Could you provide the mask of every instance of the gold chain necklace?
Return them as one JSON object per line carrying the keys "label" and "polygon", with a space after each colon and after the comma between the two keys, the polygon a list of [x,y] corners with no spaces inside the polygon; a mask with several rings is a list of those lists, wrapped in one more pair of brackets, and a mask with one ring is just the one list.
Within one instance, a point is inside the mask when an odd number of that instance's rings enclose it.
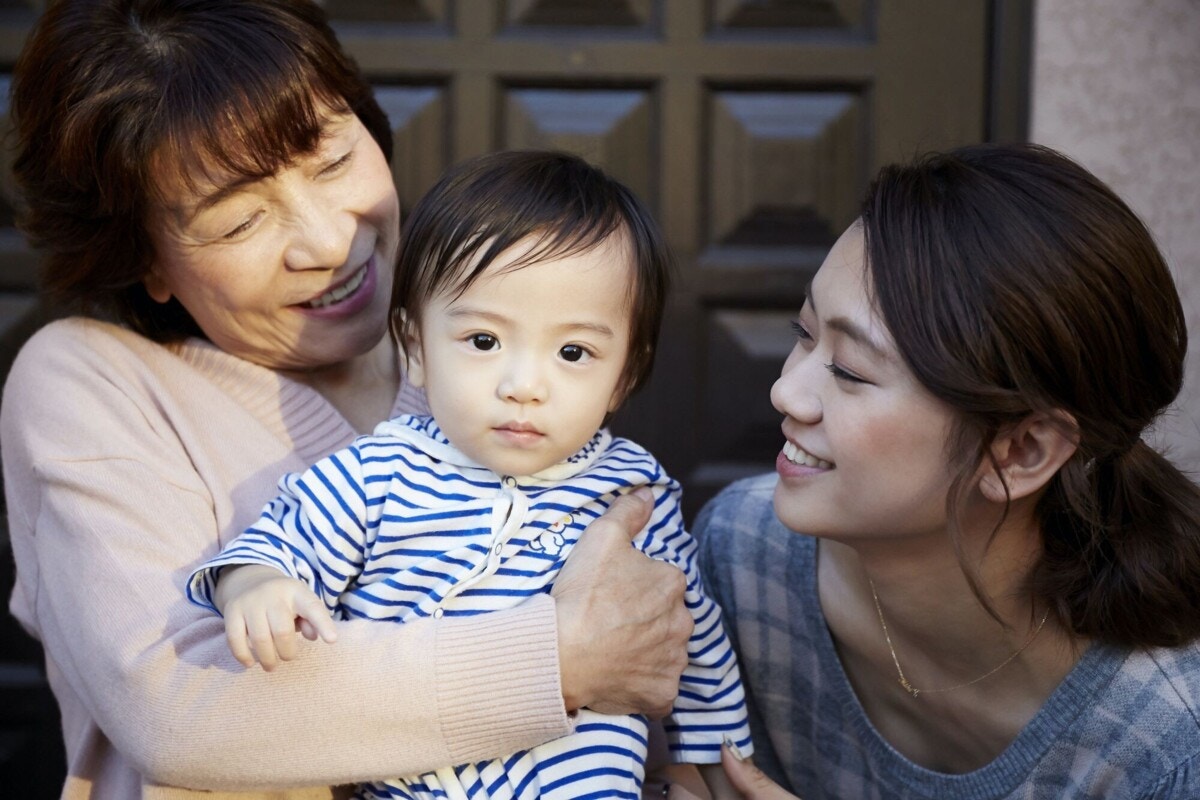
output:
{"label": "gold chain necklace", "polygon": [[1003,661],[985,673],[969,681],[946,687],[935,689],[919,689],[911,685],[904,674],[893,646],[873,580],[868,575],[868,581],[884,635],[894,664],[896,668],[900,685],[915,699],[922,694],[944,693],[976,684],[993,675],[1013,661],[1020,654],[1028,648],[1040,633],[1048,618],[1049,608],[1047,609],[1038,625],[1023,644]]}

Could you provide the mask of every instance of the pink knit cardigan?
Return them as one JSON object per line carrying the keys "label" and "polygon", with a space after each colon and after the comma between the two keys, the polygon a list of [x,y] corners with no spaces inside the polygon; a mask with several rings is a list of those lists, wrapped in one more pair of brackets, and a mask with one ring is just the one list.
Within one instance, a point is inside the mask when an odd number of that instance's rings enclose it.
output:
{"label": "pink knit cardigan", "polygon": [[[406,774],[503,755],[563,735],[570,729],[560,694],[553,602],[544,595],[508,612],[395,626],[366,622],[342,622],[335,645],[306,643],[300,658],[269,674],[239,666],[227,652],[221,619],[185,601],[183,579],[258,515],[283,472],[299,470],[350,441],[356,432],[316,391],[196,340],[168,349],[114,325],[74,318],[45,327],[22,349],[5,387],[0,422],[5,487],[18,577],[10,610],[45,647],[48,676],[62,711],[69,770],[64,798],[191,798],[195,789],[218,790],[213,798],[329,798],[332,785]],[[421,407],[420,394],[402,389],[395,412]]]}

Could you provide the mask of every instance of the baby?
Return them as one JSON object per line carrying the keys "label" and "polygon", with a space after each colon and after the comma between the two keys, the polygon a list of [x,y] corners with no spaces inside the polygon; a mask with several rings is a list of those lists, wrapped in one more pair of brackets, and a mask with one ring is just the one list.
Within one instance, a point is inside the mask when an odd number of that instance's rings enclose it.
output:
{"label": "baby", "polygon": [[[393,331],[402,347],[412,385],[424,388],[432,415],[397,417],[301,474],[287,475],[258,522],[190,577],[187,596],[224,614],[231,647],[244,663],[251,660],[247,637],[263,619],[291,619],[308,638],[336,639],[331,616],[403,623],[417,618],[477,614],[509,607],[550,588],[580,534],[620,494],[645,485],[655,497],[652,520],[633,543],[648,555],[677,565],[688,578],[686,601],[696,623],[679,695],[665,728],[673,761],[703,765],[704,778],[719,787],[720,745],[729,739],[745,754],[751,749],[742,685],[716,605],[702,593],[694,562],[696,543],[684,529],[677,484],[641,446],[610,435],[602,424],[650,372],[668,284],[669,256],[656,223],[629,190],[575,156],[542,152],[506,152],[475,158],[450,171],[416,206],[405,228],[393,293]],[[580,710],[574,734],[508,757],[359,787],[359,798],[640,798],[647,746],[647,723],[641,716],[614,717]]]}

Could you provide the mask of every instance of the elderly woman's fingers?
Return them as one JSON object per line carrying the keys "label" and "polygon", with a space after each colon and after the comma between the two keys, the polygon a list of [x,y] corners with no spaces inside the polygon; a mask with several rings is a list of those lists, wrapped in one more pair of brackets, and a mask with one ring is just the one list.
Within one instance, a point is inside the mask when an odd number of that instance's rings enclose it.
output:
{"label": "elderly woman's fingers", "polygon": [[613,714],[640,713],[658,717],[668,712],[677,693],[679,678],[687,662],[686,644],[694,624],[684,605],[685,577],[676,567],[649,558],[629,544],[649,519],[653,503],[649,493],[641,489],[614,502],[613,506],[584,532],[555,583],[552,594],[556,599],[562,688],[568,710],[586,706],[600,712]]}

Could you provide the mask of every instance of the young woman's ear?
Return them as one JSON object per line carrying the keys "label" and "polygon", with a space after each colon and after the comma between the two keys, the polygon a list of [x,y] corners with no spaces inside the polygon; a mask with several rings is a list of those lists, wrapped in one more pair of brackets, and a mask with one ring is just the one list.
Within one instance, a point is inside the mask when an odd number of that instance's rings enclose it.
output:
{"label": "young woman's ear", "polygon": [[1074,418],[1066,412],[1033,412],[1011,428],[998,433],[990,447],[991,459],[981,464],[980,490],[988,500],[998,503],[1030,496],[1044,488],[1062,466],[1073,456],[1077,448],[1076,425]]}
{"label": "young woman's ear", "polygon": [[418,326],[413,320],[409,318],[404,309],[399,309],[396,313],[396,318],[394,323],[398,341],[402,350],[401,356],[406,368],[406,379],[409,384],[418,388],[423,388],[425,383],[424,376],[422,348],[420,342]]}

